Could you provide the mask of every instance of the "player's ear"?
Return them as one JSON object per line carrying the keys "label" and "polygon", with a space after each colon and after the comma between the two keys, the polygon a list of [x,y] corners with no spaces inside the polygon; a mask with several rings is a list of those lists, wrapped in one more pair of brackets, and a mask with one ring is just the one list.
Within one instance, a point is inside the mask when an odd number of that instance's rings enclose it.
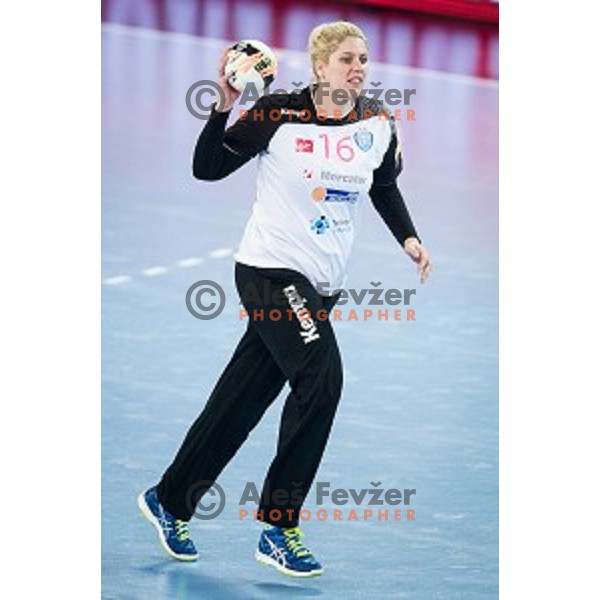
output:
{"label": "player's ear", "polygon": [[313,65],[313,70],[318,80],[323,80],[324,76],[323,70],[326,65],[325,61],[321,59],[316,59]]}

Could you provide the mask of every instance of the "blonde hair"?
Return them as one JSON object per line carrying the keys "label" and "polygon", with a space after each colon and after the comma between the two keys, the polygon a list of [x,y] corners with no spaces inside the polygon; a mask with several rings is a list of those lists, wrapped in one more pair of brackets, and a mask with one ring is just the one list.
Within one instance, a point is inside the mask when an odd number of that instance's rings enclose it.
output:
{"label": "blonde hair", "polygon": [[348,37],[355,37],[361,39],[367,46],[368,43],[365,35],[361,29],[353,23],[345,21],[339,21],[335,22],[322,24],[314,28],[310,34],[308,42],[308,49],[314,75],[318,80],[318,75],[315,69],[315,62],[320,59],[327,63],[331,54],[336,51],[340,44]]}

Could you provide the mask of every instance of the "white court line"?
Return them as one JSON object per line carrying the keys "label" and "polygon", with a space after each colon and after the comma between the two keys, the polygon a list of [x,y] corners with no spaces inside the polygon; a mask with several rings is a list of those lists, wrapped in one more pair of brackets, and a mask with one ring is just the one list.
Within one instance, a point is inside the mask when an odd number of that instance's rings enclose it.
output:
{"label": "white court line", "polygon": [[[187,33],[159,31],[151,29],[111,23],[102,23],[102,31],[150,39],[158,39],[178,43],[223,49],[228,40],[194,36]],[[455,73],[450,73],[423,68],[397,65],[387,63],[373,62],[372,65],[385,71],[468,85],[498,89],[499,81]],[[306,64],[307,74],[309,70],[308,56],[306,52],[296,50],[273,48],[278,56],[293,60],[296,65],[300,61]]]}
{"label": "white court line", "polygon": [[165,267],[159,266],[154,266],[156,267],[152,267],[144,269],[141,273],[145,276],[149,277],[153,277],[161,275],[167,272],[169,270]]}
{"label": "white court line", "polygon": [[222,258],[227,257],[233,254],[233,249],[229,248],[221,248],[213,250],[208,254],[212,258]]}
{"label": "white court line", "polygon": [[[176,265],[181,268],[190,268],[202,264],[205,258],[199,257],[189,257],[178,261],[177,260]],[[168,268],[161,266],[153,266],[140,271],[142,275],[148,277],[154,277],[162,275],[168,272]],[[128,275],[120,275],[104,278],[103,283],[107,285],[119,285],[128,282],[132,280],[132,276]],[[212,258],[223,258],[231,256],[234,252],[233,248],[224,248],[213,249],[208,255]]]}
{"label": "white court line", "polygon": [[199,265],[204,261],[201,257],[190,257],[185,259],[180,260],[176,263],[178,267],[183,268],[188,268]]}
{"label": "white court line", "polygon": [[119,276],[115,276],[106,278],[103,280],[104,284],[109,285],[119,285],[123,283],[129,282],[132,278],[128,275],[121,275]]}

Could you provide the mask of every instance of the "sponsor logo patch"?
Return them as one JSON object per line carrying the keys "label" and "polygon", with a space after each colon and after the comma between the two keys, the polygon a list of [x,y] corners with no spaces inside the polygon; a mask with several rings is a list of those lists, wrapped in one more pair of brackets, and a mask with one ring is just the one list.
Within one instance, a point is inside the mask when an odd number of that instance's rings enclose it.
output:
{"label": "sponsor logo patch", "polygon": [[354,184],[361,185],[366,184],[366,177],[355,175],[342,174],[333,172],[326,170],[321,170],[321,179],[324,181],[330,181],[334,183]]}
{"label": "sponsor logo patch", "polygon": [[350,191],[338,189],[319,186],[319,187],[314,188],[310,195],[315,202],[348,202],[352,204],[357,202],[359,194],[357,191]]}
{"label": "sponsor logo patch", "polygon": [[373,135],[370,131],[365,128],[362,128],[353,135],[355,142],[359,149],[365,152],[371,148],[373,144]]}
{"label": "sponsor logo patch", "polygon": [[311,220],[311,230],[315,231],[319,235],[324,235],[330,227],[329,221],[325,215],[321,215],[318,219]]}
{"label": "sponsor logo patch", "polygon": [[314,145],[313,140],[310,139],[296,138],[295,143],[295,151],[297,152],[314,153]]}

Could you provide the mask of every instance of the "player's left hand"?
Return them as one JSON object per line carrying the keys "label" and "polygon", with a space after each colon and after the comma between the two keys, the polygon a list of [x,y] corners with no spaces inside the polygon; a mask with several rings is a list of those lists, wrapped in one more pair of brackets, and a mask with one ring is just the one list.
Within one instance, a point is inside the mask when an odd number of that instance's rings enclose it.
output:
{"label": "player's left hand", "polygon": [[414,237],[409,237],[404,242],[404,250],[408,255],[417,265],[421,283],[425,283],[432,269],[432,266],[427,249]]}

